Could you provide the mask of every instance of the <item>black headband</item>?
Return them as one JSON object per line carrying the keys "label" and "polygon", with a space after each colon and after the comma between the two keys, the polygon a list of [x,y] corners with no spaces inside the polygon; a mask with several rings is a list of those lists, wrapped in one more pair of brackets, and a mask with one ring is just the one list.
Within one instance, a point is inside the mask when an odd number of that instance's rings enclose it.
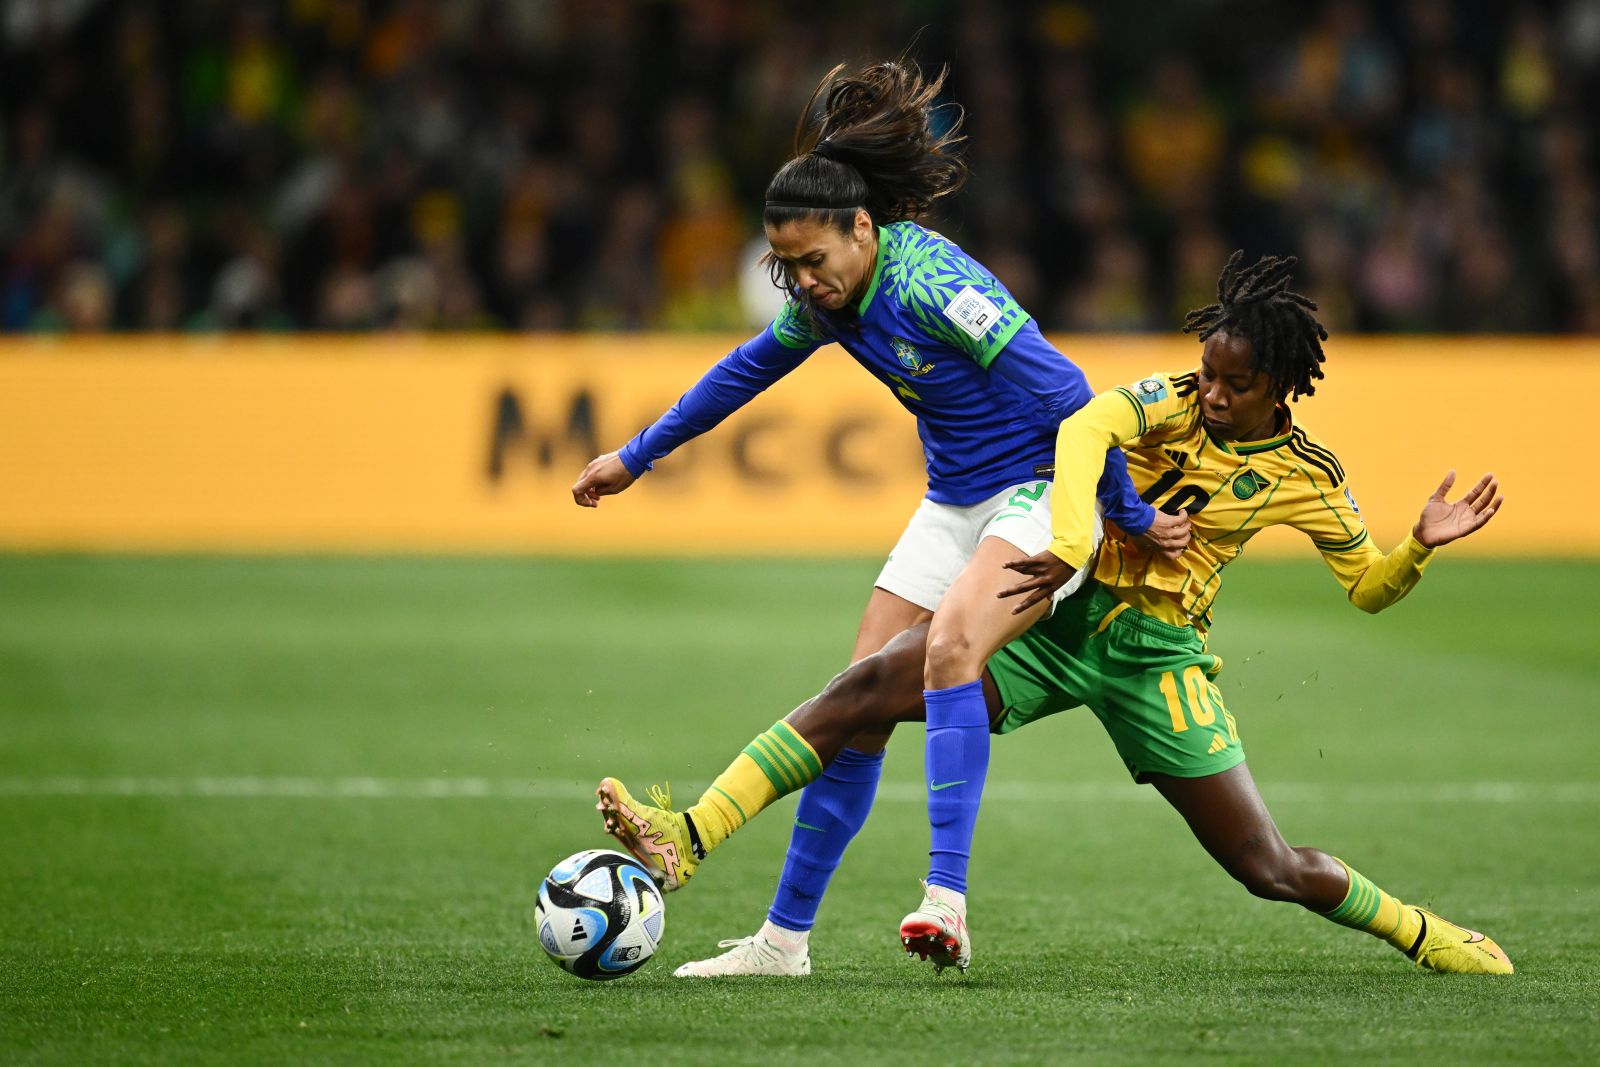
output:
{"label": "black headband", "polygon": [[859,208],[864,206],[854,201],[843,203],[805,203],[801,202],[768,200],[764,203],[764,208],[790,209],[812,211],[821,211],[842,210]]}

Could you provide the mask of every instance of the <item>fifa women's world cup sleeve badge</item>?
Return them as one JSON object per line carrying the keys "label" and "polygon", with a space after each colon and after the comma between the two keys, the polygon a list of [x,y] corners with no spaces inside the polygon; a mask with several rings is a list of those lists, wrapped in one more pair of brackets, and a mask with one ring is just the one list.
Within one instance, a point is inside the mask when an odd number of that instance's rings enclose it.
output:
{"label": "fifa women's world cup sleeve badge", "polygon": [[891,345],[900,364],[908,370],[913,377],[921,376],[935,369],[935,364],[925,362],[920,352],[908,341],[897,336],[892,338]]}
{"label": "fifa women's world cup sleeve badge", "polygon": [[1166,383],[1162,379],[1155,377],[1151,377],[1140,381],[1133,388],[1135,395],[1142,405],[1148,406],[1159,402],[1168,396]]}

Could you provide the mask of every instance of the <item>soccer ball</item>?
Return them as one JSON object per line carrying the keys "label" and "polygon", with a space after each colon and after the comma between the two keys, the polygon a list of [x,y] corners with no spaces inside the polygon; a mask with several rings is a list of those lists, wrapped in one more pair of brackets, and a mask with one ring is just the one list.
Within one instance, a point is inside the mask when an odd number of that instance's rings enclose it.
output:
{"label": "soccer ball", "polygon": [[661,893],[646,870],[634,858],[616,851],[592,849],[580,852],[558,863],[541,885],[534,911],[534,923],[540,945],[557,965],[580,978],[595,980],[617,979],[638,969],[654,954],[663,934],[664,904]]}

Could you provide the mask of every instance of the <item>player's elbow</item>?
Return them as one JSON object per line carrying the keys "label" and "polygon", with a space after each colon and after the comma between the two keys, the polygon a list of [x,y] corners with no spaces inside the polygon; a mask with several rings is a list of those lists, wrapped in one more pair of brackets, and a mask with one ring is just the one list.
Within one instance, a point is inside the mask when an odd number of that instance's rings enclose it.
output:
{"label": "player's elbow", "polygon": [[1382,601],[1375,598],[1360,596],[1352,594],[1350,600],[1353,605],[1369,615],[1375,615],[1382,611],[1387,605]]}
{"label": "player's elbow", "polygon": [[1393,606],[1405,597],[1408,590],[1396,591],[1390,588],[1380,588],[1363,591],[1352,590],[1350,597],[1351,603],[1367,614],[1375,615]]}
{"label": "player's elbow", "polygon": [[1375,583],[1365,583],[1358,580],[1348,587],[1348,600],[1354,606],[1368,614],[1378,614],[1391,602],[1390,598],[1385,597]]}

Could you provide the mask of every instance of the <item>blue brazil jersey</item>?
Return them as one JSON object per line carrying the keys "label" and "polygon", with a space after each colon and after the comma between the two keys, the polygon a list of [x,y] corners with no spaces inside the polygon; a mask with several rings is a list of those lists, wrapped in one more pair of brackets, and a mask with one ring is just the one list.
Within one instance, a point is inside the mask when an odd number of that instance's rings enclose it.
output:
{"label": "blue brazil jersey", "polygon": [[[1000,351],[1031,318],[992,275],[944,237],[907,221],[879,230],[879,261],[855,316],[823,313],[818,316],[832,336],[818,336],[797,304],[790,302],[770,328],[780,343],[809,352],[828,339],[838,342],[860,365],[886,384],[917,422],[927,465],[930,498],[940,503],[973,504],[1009,485],[1035,478],[1033,467],[1053,461],[1056,420],[1030,393],[987,370]],[[1064,358],[1058,358],[1063,373],[1074,369]]]}
{"label": "blue brazil jersey", "polygon": [[[830,341],[839,344],[916,417],[928,472],[928,498],[960,507],[977,503],[1011,485],[1035,479],[1035,467],[1053,463],[1057,426],[1093,396],[1082,371],[1047,343],[1031,319],[993,275],[946,238],[907,220],[879,228],[879,257],[860,305],[845,312],[817,312],[816,325],[792,299],[767,330],[725,357],[663,417],[620,450],[622,462],[637,476],[678,445],[710,428]],[[1101,494],[1108,516],[1134,534],[1147,528],[1153,514],[1132,489],[1120,451],[1111,450]]]}

